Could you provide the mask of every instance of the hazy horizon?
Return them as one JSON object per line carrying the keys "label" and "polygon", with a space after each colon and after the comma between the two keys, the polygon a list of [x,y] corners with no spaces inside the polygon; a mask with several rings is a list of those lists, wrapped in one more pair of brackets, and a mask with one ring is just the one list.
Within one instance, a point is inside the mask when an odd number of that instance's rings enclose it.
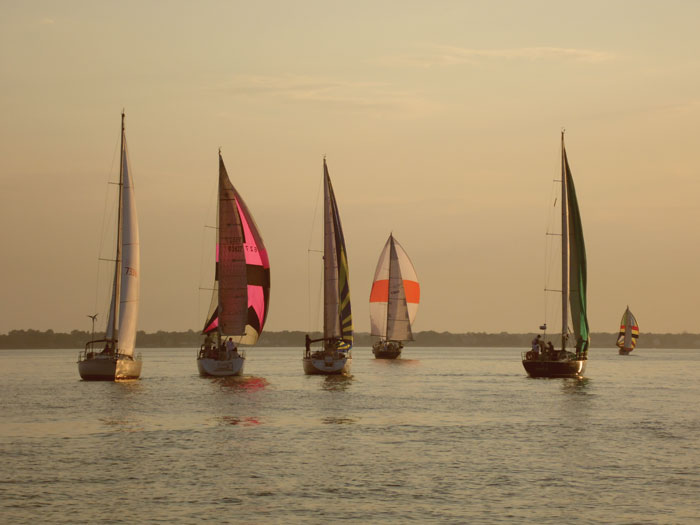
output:
{"label": "hazy horizon", "polygon": [[414,331],[533,333],[544,320],[545,231],[553,179],[560,177],[559,133],[566,127],[567,150],[581,209],[588,259],[589,320],[591,332],[615,332],[627,304],[646,333],[700,333],[697,307],[700,226],[697,125],[700,114],[700,34],[700,2],[486,2],[314,2],[159,2],[115,4],[79,1],[2,3],[0,68],[3,79],[0,172],[4,301],[0,309],[0,334],[15,329],[87,330],[96,310],[104,322],[104,284],[97,279],[98,257],[108,257],[111,247],[103,237],[106,196],[117,173],[120,112],[124,108],[141,235],[141,300],[138,330],[199,330],[208,304],[213,247],[208,239],[214,214],[219,146],[232,181],[251,209],[270,255],[272,287],[266,330],[310,330],[309,304],[319,309],[316,292],[309,292],[309,247],[322,174],[322,156],[326,155],[347,243],[354,324],[356,331],[369,332],[369,293],[377,259],[391,231],[413,261],[421,286],[421,300]]}

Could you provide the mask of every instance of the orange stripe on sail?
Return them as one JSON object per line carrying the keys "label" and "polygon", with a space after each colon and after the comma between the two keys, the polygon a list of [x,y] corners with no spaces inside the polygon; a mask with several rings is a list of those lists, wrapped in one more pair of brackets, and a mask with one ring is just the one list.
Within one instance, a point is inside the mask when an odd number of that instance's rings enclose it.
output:
{"label": "orange stripe on sail", "polygon": [[370,298],[370,302],[388,302],[388,293],[389,283],[388,279],[384,280],[379,280],[374,282],[371,291]]}
{"label": "orange stripe on sail", "polygon": [[[370,302],[388,302],[389,288],[389,279],[384,280],[379,280],[374,282],[370,294]],[[403,282],[407,303],[419,303],[420,299],[420,287],[418,282],[408,280],[404,280]]]}
{"label": "orange stripe on sail", "polygon": [[403,282],[407,303],[419,303],[420,299],[420,288],[419,283],[414,281],[404,280]]}

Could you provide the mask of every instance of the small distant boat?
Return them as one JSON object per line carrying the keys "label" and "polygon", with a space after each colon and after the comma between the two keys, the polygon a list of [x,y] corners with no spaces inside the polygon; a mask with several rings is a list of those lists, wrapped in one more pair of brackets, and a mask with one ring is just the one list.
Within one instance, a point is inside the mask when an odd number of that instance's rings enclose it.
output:
{"label": "small distant boat", "polygon": [[[334,374],[349,374],[352,361],[351,349],[353,342],[353,330],[349,284],[349,271],[347,255],[339,213],[325,158],[323,162],[324,174],[324,276],[323,280],[324,306],[323,338],[311,339],[307,333],[303,363],[304,372],[308,375],[317,374],[329,375]],[[311,342],[323,342],[323,349],[312,351]]]}
{"label": "small distant boat", "polygon": [[[539,350],[533,342],[533,348],[522,355],[522,364],[530,377],[581,377],[585,371],[588,349],[590,342],[589,327],[587,317],[587,268],[584,239],[580,213],[573,180],[568,161],[562,131],[561,140],[561,196],[560,200],[561,212],[561,285],[562,314],[561,349],[556,351],[553,346],[548,349],[543,345]],[[571,315],[573,334],[569,333],[569,315]],[[569,344],[570,334],[574,337],[575,344]],[[566,350],[573,347],[574,352]]]}
{"label": "small distant boat", "polygon": [[420,299],[420,288],[414,267],[405,251],[392,234],[387,241],[378,260],[370,296],[370,311],[371,335],[381,338],[373,344],[373,353],[377,359],[395,359],[400,356],[403,348],[403,341],[413,341],[412,324],[416,315]]}
{"label": "small distant boat", "polygon": [[270,273],[269,259],[261,235],[247,206],[230,181],[220,151],[219,154],[219,176],[215,280],[209,313],[202,333],[206,336],[197,356],[198,373],[203,376],[236,376],[243,372],[246,352],[238,349],[238,344],[254,345],[262,333],[269,307]]}
{"label": "small distant boat", "polygon": [[133,184],[129,168],[124,122],[126,116],[122,111],[121,120],[121,140],[120,169],[115,266],[109,314],[104,338],[88,342],[78,358],[78,370],[82,379],[109,381],[125,379],[138,379],[141,373],[142,363],[140,355],[134,355],[139,301],[139,284],[140,260],[138,227]]}
{"label": "small distant boat", "polygon": [[636,346],[637,340],[639,337],[639,327],[636,319],[629,309],[629,307],[627,307],[622,317],[619,335],[616,343],[619,349],[619,355],[628,355]]}

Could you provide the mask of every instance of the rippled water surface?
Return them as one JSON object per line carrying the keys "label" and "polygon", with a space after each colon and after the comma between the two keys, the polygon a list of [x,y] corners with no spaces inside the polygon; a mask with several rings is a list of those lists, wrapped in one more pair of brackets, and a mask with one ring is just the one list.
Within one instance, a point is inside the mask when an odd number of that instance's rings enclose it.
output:
{"label": "rippled water surface", "polygon": [[108,384],[79,381],[75,350],[0,351],[0,521],[8,523],[122,523],[130,522],[211,523],[441,522],[446,523],[700,523],[700,351],[639,349],[631,356],[619,356],[613,349],[592,351],[585,380],[527,379],[519,359],[520,349],[433,349],[409,347],[398,361],[374,361],[368,348],[354,348],[353,377],[304,376],[300,349],[249,349],[244,377],[210,380],[198,377],[192,349],[145,349],[142,380]]}

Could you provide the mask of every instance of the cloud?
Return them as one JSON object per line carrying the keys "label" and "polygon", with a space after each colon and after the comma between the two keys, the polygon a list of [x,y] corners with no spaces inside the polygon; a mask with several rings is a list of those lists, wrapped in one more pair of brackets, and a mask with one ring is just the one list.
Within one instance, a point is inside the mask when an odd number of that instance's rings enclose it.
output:
{"label": "cloud", "polygon": [[301,75],[286,75],[282,76],[264,75],[237,75],[219,87],[221,90],[242,96],[255,97],[270,97],[289,102],[322,104],[333,106],[357,109],[365,109],[380,112],[407,112],[408,116],[423,115],[435,111],[438,106],[414,93],[395,89],[389,83],[348,81]]}
{"label": "cloud", "polygon": [[524,60],[529,61],[552,60],[567,60],[591,63],[597,63],[611,60],[615,58],[613,54],[607,52],[585,49],[550,47],[532,47],[497,49],[478,49],[433,45],[418,53],[381,59],[382,63],[386,65],[421,67],[441,67],[465,64],[474,64],[489,60]]}

